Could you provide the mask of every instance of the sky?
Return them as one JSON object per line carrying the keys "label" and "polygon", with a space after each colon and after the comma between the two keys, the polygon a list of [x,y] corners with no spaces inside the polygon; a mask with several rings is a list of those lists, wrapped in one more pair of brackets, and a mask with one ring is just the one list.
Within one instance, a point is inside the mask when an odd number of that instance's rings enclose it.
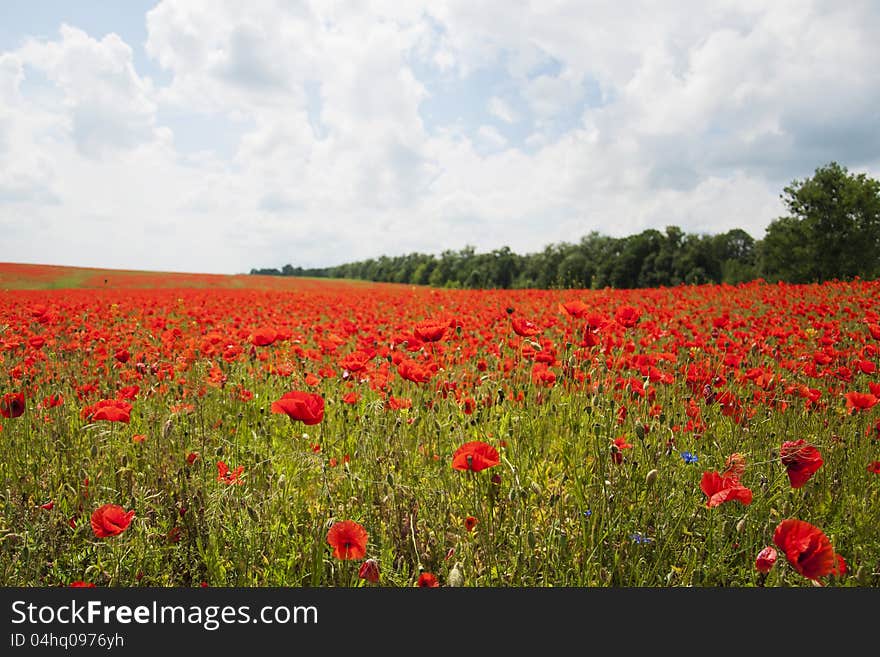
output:
{"label": "sky", "polygon": [[472,245],[480,252],[508,246],[517,253],[534,253],[553,243],[576,242],[592,231],[618,237],[673,225],[693,233],[717,233],[740,227],[759,240],[770,222],[785,213],[781,190],[834,160],[854,172],[880,178],[880,5],[865,1],[654,1],[510,0],[353,1],[231,0],[2,0],[0,27],[0,262],[231,274],[284,265],[315,267],[415,252],[435,254]]}

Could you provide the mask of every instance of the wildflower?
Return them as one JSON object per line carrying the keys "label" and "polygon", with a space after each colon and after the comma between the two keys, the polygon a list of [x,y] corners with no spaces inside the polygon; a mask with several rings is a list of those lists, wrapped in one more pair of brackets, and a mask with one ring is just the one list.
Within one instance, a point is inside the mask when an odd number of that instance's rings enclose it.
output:
{"label": "wildflower", "polygon": [[869,393],[849,392],[845,394],[847,411],[851,414],[857,411],[862,411],[870,409],[880,401],[875,395]]}
{"label": "wildflower", "polygon": [[465,528],[468,532],[473,531],[479,521],[473,516],[467,516],[464,521]]}
{"label": "wildflower", "polygon": [[278,332],[271,328],[265,327],[255,330],[254,332],[250,337],[250,344],[257,346],[268,346],[272,344],[277,340],[282,337]]}
{"label": "wildflower", "polygon": [[612,458],[615,463],[619,465],[623,462],[623,455],[621,450],[626,449],[631,449],[632,445],[627,442],[625,434],[614,439],[611,445]]}
{"label": "wildflower", "polygon": [[104,538],[121,534],[128,528],[135,515],[135,511],[133,510],[127,512],[120,506],[113,504],[105,504],[94,511],[91,517],[91,526],[96,537],[99,538]]}
{"label": "wildflower", "polygon": [[0,400],[0,415],[8,419],[20,417],[24,412],[25,408],[25,399],[23,393],[19,392],[15,393],[6,393]]}
{"label": "wildflower", "polygon": [[703,472],[701,483],[701,489],[708,498],[706,506],[712,508],[729,501],[737,501],[745,505],[752,504],[752,491],[740,483],[738,478],[733,476],[722,477],[718,472]]}
{"label": "wildflower", "polygon": [[511,326],[516,334],[522,337],[532,337],[540,333],[541,329],[533,322],[527,319],[520,317],[515,317],[511,319]]}
{"label": "wildflower", "polygon": [[589,306],[578,300],[574,300],[559,305],[560,310],[575,318],[583,318],[589,310]]}
{"label": "wildflower", "polygon": [[780,454],[781,461],[786,468],[792,488],[801,488],[823,464],[821,453],[811,445],[807,444],[801,439],[796,441],[787,441],[783,443]]}
{"label": "wildflower", "polygon": [[230,485],[234,484],[241,485],[244,483],[240,478],[244,471],[244,466],[239,466],[231,471],[227,464],[222,461],[218,461],[217,466],[218,472],[217,481]]}
{"label": "wildflower", "polygon": [[637,309],[631,306],[622,306],[616,311],[615,316],[617,323],[626,328],[630,328],[636,325],[640,321],[641,314]]}
{"label": "wildflower", "polygon": [[445,334],[450,322],[441,320],[426,319],[415,325],[414,332],[415,337],[424,342],[435,342],[441,340]]}
{"label": "wildflower", "polygon": [[429,572],[424,572],[419,575],[417,583],[417,587],[424,588],[433,588],[440,587],[439,581],[437,579],[435,575]]}
{"label": "wildflower", "polygon": [[351,519],[333,523],[326,536],[327,543],[333,547],[333,556],[338,559],[345,560],[357,560],[365,557],[368,538],[368,533],[361,525]]}
{"label": "wildflower", "polygon": [[468,470],[477,472],[500,464],[500,458],[496,449],[487,443],[480,441],[472,441],[464,444],[453,454],[452,468],[464,471]]}
{"label": "wildflower", "polygon": [[321,395],[302,391],[287,392],[278,400],[272,403],[271,408],[272,413],[287,414],[291,421],[301,421],[306,425],[315,425],[321,422],[324,416],[324,400]]}
{"label": "wildflower", "polygon": [[833,547],[827,536],[818,528],[804,521],[796,519],[787,519],[779,523],[774,532],[774,542],[786,555],[787,560],[800,574],[809,579],[815,580],[831,573],[835,567],[835,555]]}
{"label": "wildflower", "polygon": [[686,464],[690,464],[698,462],[698,456],[688,451],[680,452],[681,457]]}
{"label": "wildflower", "polygon": [[124,401],[115,399],[105,399],[84,408],[81,413],[82,418],[91,422],[102,420],[112,422],[116,422],[129,423],[132,409],[132,405]]}

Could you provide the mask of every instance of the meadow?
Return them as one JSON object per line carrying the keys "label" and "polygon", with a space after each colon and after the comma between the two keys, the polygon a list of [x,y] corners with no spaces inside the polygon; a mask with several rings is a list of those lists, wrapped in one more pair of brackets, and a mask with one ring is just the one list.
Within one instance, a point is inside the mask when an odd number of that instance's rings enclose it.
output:
{"label": "meadow", "polygon": [[7,586],[561,587],[876,586],[880,583],[880,373],[880,281],[857,281],[810,285],[755,283],[630,290],[466,290],[270,277],[138,273],[1,264],[0,286],[0,584]]}

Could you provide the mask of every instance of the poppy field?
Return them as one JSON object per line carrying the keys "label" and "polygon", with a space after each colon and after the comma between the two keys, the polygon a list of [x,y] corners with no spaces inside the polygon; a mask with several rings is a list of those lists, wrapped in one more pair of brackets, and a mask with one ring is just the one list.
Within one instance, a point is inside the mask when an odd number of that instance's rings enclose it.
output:
{"label": "poppy field", "polygon": [[411,286],[246,276],[57,274],[3,264],[0,285],[0,576],[3,586],[561,587],[878,586],[880,580],[880,282],[859,280],[812,285],[753,283],[630,290],[450,290]]}

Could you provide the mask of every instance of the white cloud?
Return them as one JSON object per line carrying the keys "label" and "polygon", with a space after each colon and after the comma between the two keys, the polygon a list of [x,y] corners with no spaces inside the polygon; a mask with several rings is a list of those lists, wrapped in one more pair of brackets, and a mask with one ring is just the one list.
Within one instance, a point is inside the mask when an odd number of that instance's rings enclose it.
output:
{"label": "white cloud", "polygon": [[30,40],[20,49],[19,57],[28,65],[45,76],[56,87],[71,136],[82,154],[88,157],[99,157],[108,150],[134,147],[155,138],[154,116],[156,107],[150,82],[139,77],[132,64],[132,49],[115,34],[109,34],[99,41],[89,37],[84,31],[62,24],[59,40],[46,42]]}
{"label": "white cloud", "polygon": [[518,115],[510,106],[507,102],[497,96],[493,96],[489,101],[487,108],[490,114],[503,121],[509,124],[516,123],[519,119]]}
{"label": "white cloud", "polygon": [[500,148],[506,145],[507,141],[505,137],[493,126],[487,125],[483,125],[478,129],[477,133],[481,141],[489,148]]}
{"label": "white cloud", "polygon": [[[0,57],[0,260],[229,272],[282,264],[323,265],[415,250],[434,252],[473,244],[482,250],[508,245],[519,252],[538,250],[550,242],[576,241],[592,229],[617,236],[673,224],[689,231],[716,232],[740,226],[759,238],[765,225],[783,211],[778,198],[782,185],[833,159],[876,176],[880,171],[880,134],[876,129],[880,74],[869,62],[880,61],[880,12],[870,4],[719,2],[597,4],[574,1],[526,4],[511,12],[508,3],[433,2],[429,3],[300,3],[164,0],[146,16],[146,53],[166,71],[168,81],[157,85],[134,67],[133,44],[112,33],[100,38],[64,25],[52,40],[22,39],[22,46]],[[180,117],[224,117],[216,126],[236,125],[232,148],[185,152]],[[476,96],[449,100],[475,103],[454,125],[425,126],[421,106],[454,86],[456,79]],[[463,83],[478,79],[490,86],[475,91]]]}

